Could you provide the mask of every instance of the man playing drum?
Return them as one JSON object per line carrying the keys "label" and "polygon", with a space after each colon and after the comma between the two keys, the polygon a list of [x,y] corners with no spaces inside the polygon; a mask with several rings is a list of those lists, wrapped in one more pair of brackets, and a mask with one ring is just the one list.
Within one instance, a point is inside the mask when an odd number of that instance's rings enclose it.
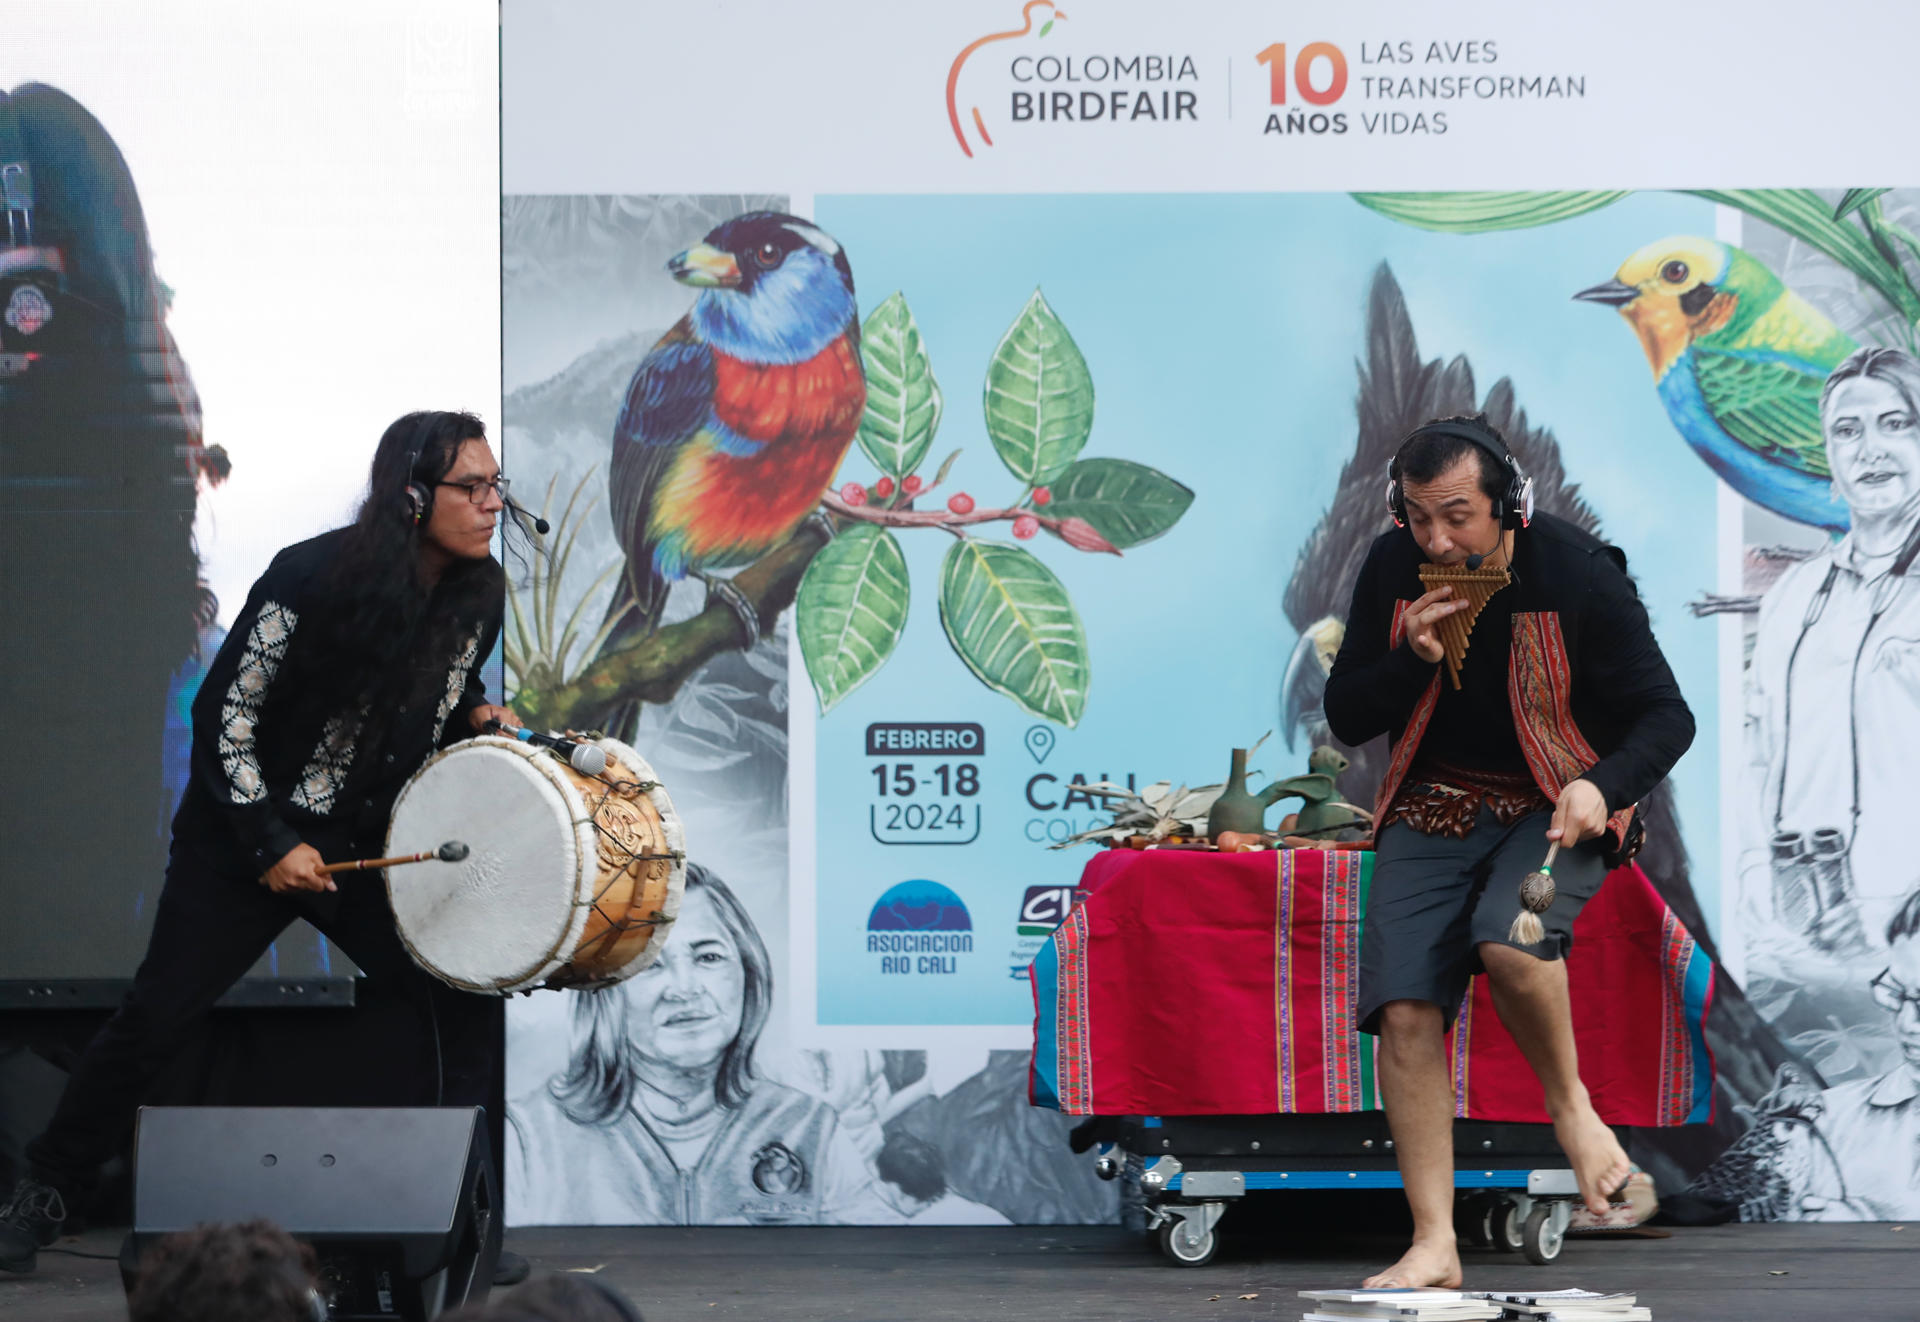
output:
{"label": "man playing drum", "polygon": [[[1633,851],[1633,805],[1655,787],[1689,746],[1695,728],[1619,552],[1564,520],[1532,513],[1532,486],[1496,430],[1479,415],[1427,423],[1408,436],[1391,466],[1388,502],[1397,525],[1374,542],[1358,576],[1344,640],[1325,689],[1325,712],[1333,733],[1351,746],[1388,734],[1393,752],[1378,798],[1375,868],[1364,921],[1357,1026],[1378,1036],[1380,1088],[1415,1225],[1413,1248],[1367,1286],[1458,1286],[1462,1277],[1453,1228],[1453,1092],[1443,1039],[1473,972],[1485,971],[1498,1014],[1543,1086],[1545,1106],[1589,1208],[1599,1212],[1631,1173],[1626,1154],[1595,1110],[1578,1074],[1565,963],[1573,918],[1613,864]],[[1543,862],[1551,842],[1558,845],[1557,900],[1544,915],[1544,940],[1519,941],[1517,883]],[[1422,565],[1469,586],[1424,588]],[[1442,677],[1442,655],[1459,666],[1457,686]],[[1471,651],[1464,649],[1463,619],[1473,619]]]}
{"label": "man playing drum", "polygon": [[483,1105],[493,1072],[493,1018],[500,1001],[447,988],[414,965],[397,933],[379,872],[322,873],[322,864],[380,854],[392,800],[434,749],[470,737],[492,720],[519,726],[509,709],[487,703],[480,670],[500,631],[505,580],[489,547],[507,490],[479,419],[465,413],[420,412],[400,418],[384,434],[373,457],[368,494],[353,524],[283,550],[259,579],[204,679],[193,707],[192,777],[174,820],[171,855],[148,948],[127,998],[75,1065],[50,1125],[26,1148],[29,1170],[0,1209],[0,1269],[28,1272],[104,1162],[124,1145],[142,1095],[209,1009],[297,916],[306,918],[367,974],[417,1007],[428,1070],[411,1102]]}

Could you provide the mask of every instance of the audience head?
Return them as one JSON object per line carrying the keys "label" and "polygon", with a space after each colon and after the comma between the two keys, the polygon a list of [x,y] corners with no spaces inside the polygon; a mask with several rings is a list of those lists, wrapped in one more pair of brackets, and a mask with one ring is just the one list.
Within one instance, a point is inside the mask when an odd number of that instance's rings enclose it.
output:
{"label": "audience head", "polygon": [[236,1224],[209,1224],[165,1237],[144,1254],[128,1306],[130,1322],[313,1322],[326,1316],[317,1292],[317,1264],[313,1249],[266,1220]]}
{"label": "audience head", "polygon": [[442,1315],[441,1322],[642,1322],[638,1309],[614,1289],[585,1274],[557,1273],[537,1276],[504,1295]]}

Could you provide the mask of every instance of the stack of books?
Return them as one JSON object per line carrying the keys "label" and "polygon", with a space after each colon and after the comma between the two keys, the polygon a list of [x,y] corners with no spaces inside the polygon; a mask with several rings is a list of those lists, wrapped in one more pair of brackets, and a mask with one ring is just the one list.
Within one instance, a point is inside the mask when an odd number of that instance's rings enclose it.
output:
{"label": "stack of books", "polygon": [[1495,1322],[1504,1316],[1501,1305],[1459,1290],[1430,1288],[1302,1290],[1299,1297],[1310,1302],[1302,1316],[1303,1322],[1350,1322],[1354,1319],[1399,1319],[1403,1322]]}
{"label": "stack of books", "polygon": [[1634,1293],[1600,1293],[1577,1289],[1553,1292],[1479,1292],[1472,1296],[1504,1309],[1503,1318],[1527,1322],[1651,1322],[1651,1310],[1638,1304]]}

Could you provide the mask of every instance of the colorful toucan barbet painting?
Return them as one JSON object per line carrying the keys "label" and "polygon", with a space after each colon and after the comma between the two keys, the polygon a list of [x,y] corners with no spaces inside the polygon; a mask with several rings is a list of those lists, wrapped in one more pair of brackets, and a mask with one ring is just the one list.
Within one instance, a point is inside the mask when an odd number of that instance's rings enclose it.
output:
{"label": "colorful toucan barbet painting", "polygon": [[[1095,416],[1092,373],[1064,324],[1036,288],[991,354],[982,395],[984,435],[1014,488],[1005,504],[982,502],[966,489],[943,490],[963,451],[923,473],[941,417],[941,390],[905,296],[894,292],[861,320],[850,259],[840,243],[811,220],[764,209],[729,218],[666,264],[672,278],[698,292],[689,310],[649,349],[627,383],[610,442],[609,511],[624,563],[601,631],[581,672],[567,681],[563,663],[545,662],[552,718],[632,736],[642,693],[667,693],[715,651],[710,628],[698,644],[643,651],[641,643],[660,633],[672,584],[695,577],[742,622],[731,647],[754,648],[764,625],[792,601],[798,645],[825,712],[883,667],[905,630],[912,594],[898,533],[941,532],[951,538],[938,580],[939,622],[958,659],[982,682],[1033,714],[1072,727],[1084,712],[1090,672],[1086,632],[1064,583],[1027,546],[1044,532],[1074,552],[1116,555],[1167,533],[1191,504],[1193,491],[1143,463],[1082,455]],[[876,476],[833,485],[856,440]],[[754,579],[728,579],[718,571],[777,563]],[[526,653],[516,672],[539,675],[541,663]],[[815,541],[795,537],[810,519],[820,524]],[[1001,524],[1013,542],[988,537]]]}
{"label": "colorful toucan barbet painting", "polygon": [[1834,495],[1820,424],[1819,399],[1825,378],[1858,345],[1745,250],[1715,239],[1677,235],[1648,244],[1629,257],[1610,281],[1582,290],[1574,297],[1617,308],[1639,338],[1668,416],[1685,441],[1719,477],[1747,499],[1790,520],[1839,533],[1849,526],[1848,508]]}
{"label": "colorful toucan barbet painting", "polygon": [[[609,478],[610,512],[627,564],[610,608],[607,650],[620,649],[657,628],[672,582],[751,562],[784,540],[817,508],[857,432],[867,397],[853,276],[847,255],[833,238],[805,219],[761,210],[729,219],[668,264],[674,279],[700,291],[691,309],[648,352],[631,378],[614,430]],[[727,594],[722,580],[706,579],[710,588]]]}

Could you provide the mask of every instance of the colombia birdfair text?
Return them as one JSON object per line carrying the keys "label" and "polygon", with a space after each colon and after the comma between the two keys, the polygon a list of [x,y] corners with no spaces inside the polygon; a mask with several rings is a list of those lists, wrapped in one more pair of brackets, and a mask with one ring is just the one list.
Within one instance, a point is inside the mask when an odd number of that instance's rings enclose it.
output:
{"label": "colombia birdfair text", "polygon": [[[1492,71],[1500,58],[1497,42],[1490,40],[1416,42],[1407,40],[1360,43],[1359,66],[1389,66],[1385,71],[1352,74],[1344,47],[1318,40],[1290,49],[1287,43],[1274,43],[1258,53],[1269,74],[1268,111],[1262,131],[1268,134],[1345,134],[1354,126],[1345,109],[1328,110],[1354,90],[1358,101],[1405,103],[1484,101],[1584,100],[1588,92],[1586,74]],[[1009,118],[1013,123],[1196,122],[1202,118],[1202,90],[1202,63],[1192,55],[1022,55],[1009,62]],[[1359,112],[1358,126],[1366,134],[1445,134],[1450,128],[1446,110],[1383,110]],[[1435,66],[1476,66],[1466,72],[1433,72]]]}

